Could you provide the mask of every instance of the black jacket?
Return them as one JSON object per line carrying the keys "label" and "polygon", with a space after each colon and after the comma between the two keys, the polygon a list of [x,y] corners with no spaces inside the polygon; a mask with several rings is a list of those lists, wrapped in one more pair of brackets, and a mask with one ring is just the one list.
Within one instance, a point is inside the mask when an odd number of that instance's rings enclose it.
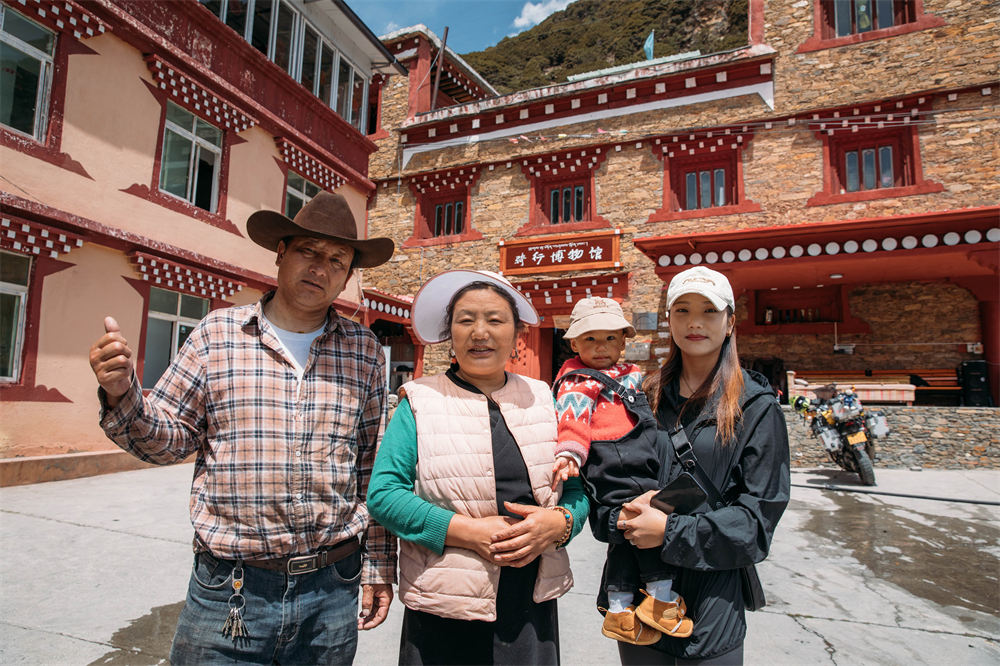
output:
{"label": "black jacket", "polygon": [[[789,500],[790,485],[788,436],[783,413],[764,376],[752,371],[744,371],[743,415],[738,427],[737,443],[723,447],[716,445],[716,427],[710,406],[700,414],[685,413],[684,426],[699,463],[726,498],[733,498],[729,506],[714,511],[705,506],[693,515],[670,515],[660,558],[679,569],[673,589],[684,598],[695,628],[689,638],[663,637],[653,648],[681,658],[710,658],[731,651],[744,641],[746,626],[738,568],[765,560],[777,524]],[[660,428],[661,486],[681,473],[666,431],[676,423],[681,404],[676,383],[664,388],[656,415]],[[608,516],[609,508],[593,504],[589,521],[596,537],[611,543],[622,539]],[[597,605],[607,607],[606,589],[603,578]]]}

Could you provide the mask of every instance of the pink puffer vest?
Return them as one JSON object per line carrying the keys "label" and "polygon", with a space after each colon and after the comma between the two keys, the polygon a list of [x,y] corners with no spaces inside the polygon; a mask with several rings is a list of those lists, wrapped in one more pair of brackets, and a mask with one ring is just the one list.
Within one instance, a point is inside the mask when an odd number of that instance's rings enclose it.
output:
{"label": "pink puffer vest", "polygon": [[[466,516],[481,517],[497,515],[491,432],[486,396],[465,391],[443,374],[412,381],[403,386],[415,419],[418,449],[417,477],[414,488],[416,495],[434,504]],[[446,547],[441,556],[413,542],[400,541],[400,598],[406,607],[454,619],[495,621],[500,567],[465,549]],[[525,461],[534,497],[540,507],[556,507],[558,497],[550,488],[556,436],[556,422],[552,394],[544,382],[508,373],[507,384],[493,395]],[[541,555],[533,597],[536,602],[557,598],[572,588],[573,581],[566,552],[552,547]]]}

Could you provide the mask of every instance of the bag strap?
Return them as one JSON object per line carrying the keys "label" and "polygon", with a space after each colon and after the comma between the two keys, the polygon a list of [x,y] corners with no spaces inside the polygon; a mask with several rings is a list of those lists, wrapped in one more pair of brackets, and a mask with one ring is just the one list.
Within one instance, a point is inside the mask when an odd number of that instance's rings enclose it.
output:
{"label": "bag strap", "polygon": [[[696,478],[706,493],[709,504],[714,509],[718,509],[729,505],[725,500],[722,494],[708,476],[698,461],[684,427],[679,425],[669,433],[675,452],[683,467]],[[741,406],[741,412],[758,398],[767,393],[758,393],[747,399]],[[695,431],[707,425],[713,419],[705,419],[698,422],[695,426]],[[735,467],[735,463],[726,474],[727,483]]]}
{"label": "bag strap", "polygon": [[552,392],[557,394],[558,388],[562,382],[571,376],[578,375],[588,377],[599,382],[612,391],[626,404],[634,404],[635,400],[635,396],[619,382],[603,373],[589,368],[568,371],[557,380],[553,386]]}
{"label": "bag strap", "polygon": [[683,426],[679,426],[669,433],[670,438],[677,456],[685,470],[692,474],[706,493],[709,504],[713,510],[722,508],[727,505],[718,489],[708,476],[698,461]]}

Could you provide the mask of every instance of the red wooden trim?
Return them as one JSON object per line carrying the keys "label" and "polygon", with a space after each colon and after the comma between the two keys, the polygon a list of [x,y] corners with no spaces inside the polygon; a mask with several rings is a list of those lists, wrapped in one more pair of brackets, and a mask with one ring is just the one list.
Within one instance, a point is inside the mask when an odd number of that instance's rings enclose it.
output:
{"label": "red wooden trim", "polygon": [[765,0],[750,0],[748,9],[749,13],[748,19],[749,27],[749,44],[763,44],[765,40]]}
{"label": "red wooden trim", "polygon": [[26,304],[20,374],[16,381],[0,382],[0,400],[14,402],[57,402],[68,403],[73,402],[56,389],[36,384],[37,362],[43,281],[49,276],[76,265],[41,255],[31,255],[32,260]]}
{"label": "red wooden trim", "polygon": [[800,45],[795,53],[803,53],[830,48],[834,48],[891,37],[945,25],[944,20],[932,14],[924,14],[923,9],[923,0],[914,0],[914,8],[915,20],[911,22],[861,33],[855,33],[839,37],[828,38],[823,36],[825,22],[822,15],[821,0],[814,0],[813,22],[814,26],[813,35]]}
{"label": "red wooden trim", "polygon": [[583,232],[608,228],[612,226],[609,220],[600,216],[595,216],[593,219],[579,222],[535,225],[532,226],[526,225],[517,230],[512,236],[516,237],[539,236],[564,233],[572,231],[579,232]]}
{"label": "red wooden trim", "polygon": [[[239,236],[244,235],[234,223],[226,218],[198,207],[184,200],[146,185],[136,183],[121,191],[141,198],[171,210],[199,220]],[[221,186],[220,188],[220,202],[222,198]]]}
{"label": "red wooden trim", "polygon": [[887,188],[832,194],[824,192],[817,193],[806,202],[807,207],[816,206],[894,198],[922,194],[934,193],[943,191],[943,185],[934,181],[922,180],[916,184],[902,187]]}
{"label": "red wooden trim", "polygon": [[138,343],[135,348],[136,353],[134,361],[136,375],[141,387],[143,379],[144,363],[148,322],[150,294],[152,285],[147,281],[135,278],[122,276],[122,279],[126,281],[142,298],[142,309],[140,317],[140,327]]}
{"label": "red wooden trim", "polygon": [[655,212],[647,219],[647,223],[694,219],[757,212],[763,210],[760,205],[750,200],[744,200],[740,204],[728,206],[714,207],[693,210],[665,211],[661,209]]}
{"label": "red wooden trim", "polygon": [[7,193],[0,193],[0,202],[14,214],[28,221],[34,220],[57,229],[63,229],[83,237],[85,241],[116,249],[124,253],[137,249],[153,252],[167,260],[175,260],[197,266],[204,266],[210,270],[246,282],[248,286],[265,292],[276,287],[276,278],[231,264],[185,249],[156,241],[132,232],[108,226],[101,223]]}

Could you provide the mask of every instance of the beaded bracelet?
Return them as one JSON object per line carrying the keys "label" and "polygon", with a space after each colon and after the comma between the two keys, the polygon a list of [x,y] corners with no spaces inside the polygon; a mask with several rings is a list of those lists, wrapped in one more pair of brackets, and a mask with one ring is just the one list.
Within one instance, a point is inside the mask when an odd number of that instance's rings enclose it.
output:
{"label": "beaded bracelet", "polygon": [[563,532],[559,539],[556,541],[555,546],[557,549],[566,546],[569,541],[572,534],[573,520],[573,516],[569,510],[562,506],[557,506],[553,509],[560,511],[564,514],[566,524]]}

